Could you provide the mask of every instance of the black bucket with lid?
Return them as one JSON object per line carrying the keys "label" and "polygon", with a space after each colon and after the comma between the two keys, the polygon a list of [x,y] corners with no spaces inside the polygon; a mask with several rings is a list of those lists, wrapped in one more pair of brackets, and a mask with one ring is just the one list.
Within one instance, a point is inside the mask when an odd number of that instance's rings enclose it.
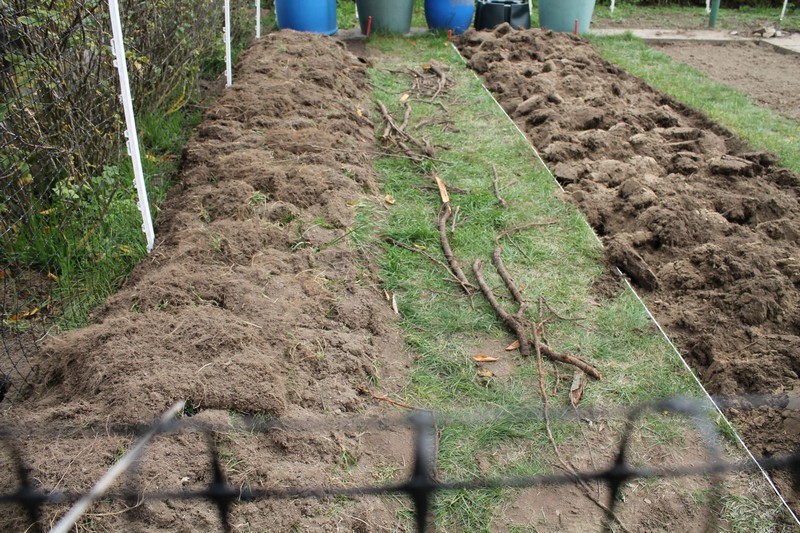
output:
{"label": "black bucket with lid", "polygon": [[527,29],[531,28],[529,5],[527,1],[517,0],[477,0],[474,26],[477,30],[490,29],[508,21],[514,29]]}

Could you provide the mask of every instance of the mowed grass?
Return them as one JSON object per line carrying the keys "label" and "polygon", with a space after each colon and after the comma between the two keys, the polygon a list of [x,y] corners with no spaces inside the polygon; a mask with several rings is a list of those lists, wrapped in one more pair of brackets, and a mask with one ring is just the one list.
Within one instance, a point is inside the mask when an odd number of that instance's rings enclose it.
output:
{"label": "mowed grass", "polygon": [[796,172],[800,172],[800,122],[783,116],[778,113],[755,105],[743,94],[723,84],[714,81],[698,70],[681,63],[674,62],[668,55],[650,48],[640,39],[630,34],[619,36],[589,36],[594,47],[604,58],[620,66],[630,73],[641,78],[654,87],[693,108],[701,111],[714,121],[728,128],[754,148],[767,150],[777,155],[782,165]]}
{"label": "mowed grass", "polygon": [[[456,84],[441,101],[447,110],[412,97],[411,133],[440,146],[435,160],[418,164],[402,157],[385,157],[377,162],[384,192],[395,200],[385,211],[361,205],[357,219],[361,228],[356,237],[356,245],[381,247],[382,277],[386,290],[396,294],[407,346],[418,355],[406,388],[399,394],[406,403],[437,410],[445,422],[440,426],[439,472],[442,480],[467,479],[477,476],[524,475],[554,472],[555,458],[541,416],[518,416],[543,411],[535,357],[525,360],[516,352],[501,352],[513,340],[480,293],[469,299],[438,264],[417,253],[383,242],[388,236],[443,260],[437,224],[441,202],[430,175],[435,172],[449,186],[452,206],[460,213],[450,243],[469,279],[474,258],[483,260],[485,277],[509,312],[516,310],[490,260],[497,232],[534,220],[544,223],[503,240],[505,264],[531,304],[530,318],[547,318],[545,331],[548,342],[557,350],[569,350],[592,363],[603,373],[604,381],[588,383],[582,405],[614,410],[673,395],[700,395],[699,389],[656,329],[635,296],[620,285],[618,293],[609,299],[599,298],[592,287],[605,272],[600,244],[579,213],[556,197],[557,187],[528,144],[486,92],[473,73],[465,69],[459,56],[439,35],[412,39],[382,36],[371,39],[367,47],[380,52],[371,71],[375,97],[401,118],[400,99],[412,82],[402,71],[435,61],[448,65]],[[504,501],[514,497],[510,490],[460,491],[438,495],[435,510],[438,531],[490,531]],[[559,416],[572,411],[566,398],[573,369],[561,366],[562,380],[555,394],[556,378],[550,363],[545,363],[546,386],[554,419],[553,432],[558,444],[572,450],[585,446],[578,425]],[[682,449],[686,424],[656,415],[640,421],[635,439],[645,451],[660,446]],[[488,346],[498,348],[510,369],[487,379],[479,378],[472,357]],[[495,164],[508,208],[501,208],[491,186]],[[438,125],[414,129],[415,123],[435,117],[452,119],[454,129]],[[608,421],[611,432],[621,429],[620,418]],[[774,512],[774,506],[757,502],[756,506]],[[449,418],[462,419],[468,413],[468,421],[446,423]],[[648,451],[637,457],[647,463]]]}

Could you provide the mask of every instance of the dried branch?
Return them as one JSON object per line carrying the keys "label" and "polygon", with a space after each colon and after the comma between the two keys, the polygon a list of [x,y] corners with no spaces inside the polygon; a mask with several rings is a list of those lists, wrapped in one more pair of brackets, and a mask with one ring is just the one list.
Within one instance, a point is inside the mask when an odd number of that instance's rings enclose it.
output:
{"label": "dried branch", "polygon": [[386,402],[396,406],[411,410],[418,411],[423,411],[423,409],[401,402],[392,399],[386,396],[379,395],[370,390],[368,387],[359,384],[356,388],[359,393],[377,400]]}
{"label": "dried branch", "polygon": [[501,257],[502,248],[499,244],[494,248],[493,255],[493,262],[497,270],[504,282],[516,301],[521,307],[525,306],[525,302],[524,298],[508,272]]}
{"label": "dried branch", "polygon": [[502,208],[507,208],[507,203],[505,199],[503,199],[500,193],[499,183],[499,178],[496,166],[493,163],[492,167],[493,171],[493,186],[495,195]]}
{"label": "dried branch", "polygon": [[403,121],[399,127],[400,130],[404,132],[407,127],[409,122],[412,109],[410,103],[407,101],[403,102],[404,108],[404,114]]}
{"label": "dried branch", "polygon": [[434,101],[445,88],[447,84],[447,76],[443,69],[438,66],[432,62],[430,65],[430,70],[438,76],[438,83],[437,88],[430,101]]}
{"label": "dried branch", "polygon": [[452,213],[449,202],[443,205],[442,213],[439,218],[439,230],[442,250],[452,270],[459,282],[462,288],[468,295],[472,294],[474,287],[469,281],[460,266],[451,248],[447,234],[447,223]]}
{"label": "dried branch", "polygon": [[566,364],[571,365],[581,370],[588,375],[598,380],[602,380],[602,374],[592,366],[569,352],[558,353],[546,344],[542,343],[541,346],[541,352],[550,359]]}
{"label": "dried branch", "polygon": [[[562,468],[570,475],[575,476],[577,471],[572,464],[563,457],[552,433],[551,424],[549,413],[549,402],[544,383],[544,374],[541,344],[539,341],[537,332],[534,327],[532,335],[534,345],[537,358],[538,380],[540,393],[542,398],[546,431],[548,438]],[[576,480],[576,482],[583,490],[587,498],[589,499],[614,519],[623,531],[627,532],[629,531],[612,511],[594,495],[592,490],[588,483],[582,480]]]}
{"label": "dried branch", "polygon": [[384,103],[380,101],[377,102],[382,115],[386,123],[386,127],[382,136],[382,140],[389,140],[392,131],[399,132],[397,133],[403,134],[402,130],[398,127],[393,118],[386,107]]}
{"label": "dried branch", "polygon": [[408,148],[407,143],[409,143],[417,148],[421,155],[431,158],[435,158],[435,149],[426,141],[420,141],[412,136],[404,130],[405,126],[399,127],[383,102],[379,101],[377,103],[383,118],[386,123],[381,139],[385,141],[393,141],[410,155],[417,155]]}
{"label": "dried branch", "polygon": [[396,240],[396,239],[388,236],[384,238],[385,242],[422,255],[443,268],[453,277],[454,281],[460,284],[461,283],[451,269],[450,266],[423,250],[417,248]]}
{"label": "dried branch", "polygon": [[556,224],[558,222],[551,220],[547,220],[543,221],[534,221],[526,223],[516,226],[510,228],[498,234],[496,238],[496,243],[501,239],[509,236],[520,231],[534,227],[538,227],[552,225]]}
{"label": "dried branch", "polygon": [[529,342],[522,322],[502,308],[496,298],[492,290],[486,283],[482,275],[482,264],[480,259],[476,259],[473,264],[472,268],[477,280],[481,291],[496,313],[516,336],[520,344],[520,354],[526,357],[531,355]]}

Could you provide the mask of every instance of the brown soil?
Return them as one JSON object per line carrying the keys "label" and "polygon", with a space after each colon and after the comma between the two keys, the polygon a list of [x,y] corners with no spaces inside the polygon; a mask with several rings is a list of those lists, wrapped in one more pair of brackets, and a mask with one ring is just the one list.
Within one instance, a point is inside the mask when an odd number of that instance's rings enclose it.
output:
{"label": "brown soil", "polygon": [[800,289],[800,259],[797,254],[800,232],[798,196],[799,176],[777,166],[775,156],[751,150],[729,132],[602,59],[584,39],[540,30],[513,31],[505,25],[490,33],[468,32],[457,40],[469,66],[483,76],[485,83],[538,149],[566,191],[564,197],[579,207],[605,242],[609,262],[623,270],[644,293],[652,310],[713,393],[727,395],[774,394],[779,400],[736,420],[745,440],[756,453],[770,454],[785,451],[800,443],[796,411],[787,408],[791,398],[800,393]]}
{"label": "brown soil", "polygon": [[796,120],[800,120],[800,93],[797,89],[797,80],[800,80],[800,55],[779,52],[769,45],[746,42],[742,43],[715,44],[701,43],[672,43],[652,46],[672,57],[675,61],[687,64],[700,70],[713,79],[735,88],[748,96],[754,101]]}
{"label": "brown soil", "polygon": [[[373,126],[358,110],[370,108],[366,70],[334,39],[283,31],[260,40],[242,55],[234,84],[209,111],[186,150],[181,179],[161,209],[157,245],[151,257],[135,269],[122,290],[96,313],[94,325],[49,340],[37,362],[37,390],[7,416],[35,435],[25,443],[24,454],[38,483],[45,489],[86,490],[131,443],[131,436],[108,431],[109,425],[146,423],[178,399],[189,399],[191,413],[228,429],[235,413],[311,421],[334,415],[377,413],[382,409],[359,395],[357,387],[373,380],[390,392],[402,379],[408,359],[389,304],[384,300],[369,262],[354,249],[345,231],[353,222],[355,202],[377,191],[368,153],[373,145]],[[238,486],[310,486],[373,483],[376,467],[407,464],[410,445],[404,429],[315,429],[262,435],[232,431],[215,435],[232,482]],[[317,530],[373,531],[396,520],[381,499],[340,502],[308,500],[237,505],[231,522],[258,530],[289,531],[296,525]],[[198,432],[159,438],[149,453],[139,478],[151,490],[201,489],[211,479],[205,442]],[[208,505],[159,502],[139,506],[135,519],[145,530],[204,531],[219,527],[214,510]],[[126,530],[128,516],[116,505],[95,508],[87,518],[95,529]],[[3,516],[1,530],[19,530],[18,516]],[[83,429],[78,436],[46,433],[48,427]],[[3,472],[9,472],[8,457],[2,455]]]}

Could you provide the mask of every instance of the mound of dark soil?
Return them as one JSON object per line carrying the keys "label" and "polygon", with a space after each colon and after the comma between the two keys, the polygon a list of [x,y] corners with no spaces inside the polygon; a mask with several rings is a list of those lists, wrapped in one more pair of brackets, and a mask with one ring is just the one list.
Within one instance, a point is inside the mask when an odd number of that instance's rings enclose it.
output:
{"label": "mound of dark soil", "polygon": [[[19,424],[46,432],[48,427],[98,428],[92,437],[31,439],[23,449],[43,489],[86,490],[130,443],[130,438],[107,433],[107,425],[146,423],[178,399],[188,399],[191,413],[227,424],[230,412],[312,421],[330,414],[370,412],[357,387],[374,379],[390,389],[407,363],[393,313],[345,231],[353,222],[355,203],[376,189],[369,153],[373,145],[373,125],[360,111],[370,107],[366,70],[335,39],[285,31],[263,38],[242,55],[233,85],[209,111],[187,148],[180,183],[161,208],[154,254],[136,268],[121,291],[96,313],[94,325],[51,340],[38,361],[39,389],[12,413]],[[234,483],[255,486],[313,486],[370,481],[371,452],[361,450],[372,434],[330,429],[317,434],[221,435],[219,444]],[[259,530],[290,531],[295,525],[320,530],[373,530],[369,523],[393,521],[381,502],[350,502],[346,514],[328,513],[322,503],[310,500],[244,505],[235,509],[233,520]],[[151,489],[176,490],[201,487],[211,479],[202,434],[158,439],[140,474]],[[147,503],[136,510],[138,523],[158,531],[205,531],[219,528],[214,511],[195,504]],[[378,436],[384,454],[374,461],[393,461],[393,449],[409,443]],[[104,515],[93,521],[123,531],[122,516]],[[4,530],[18,530],[18,524],[6,522]]]}
{"label": "mound of dark soil", "polygon": [[540,30],[516,31],[505,25],[491,33],[468,31],[457,42],[470,67],[479,73],[501,104],[539,150],[566,192],[565,197],[581,209],[605,243],[609,262],[618,267],[645,291],[649,305],[712,392],[725,395],[773,394],[780,400],[737,420],[747,443],[759,453],[771,454],[800,444],[798,414],[788,403],[800,393],[800,254],[800,227],[798,197],[800,176],[778,166],[772,154],[752,151],[734,135],[602,59],[584,39]]}

